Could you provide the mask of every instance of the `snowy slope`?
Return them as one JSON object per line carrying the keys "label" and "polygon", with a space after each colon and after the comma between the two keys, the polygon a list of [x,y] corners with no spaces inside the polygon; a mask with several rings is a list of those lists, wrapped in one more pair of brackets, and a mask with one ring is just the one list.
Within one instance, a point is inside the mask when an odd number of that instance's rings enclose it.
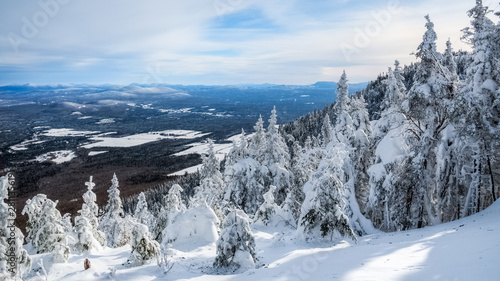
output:
{"label": "snowy slope", "polygon": [[[359,238],[358,243],[342,241],[332,247],[333,243],[317,244],[306,243],[294,236],[291,230],[280,228],[253,227],[260,268],[233,275],[215,275],[211,268],[215,255],[215,243],[188,252],[172,249],[171,261],[175,263],[172,270],[165,276],[156,264],[132,268],[122,266],[129,254],[130,247],[126,246],[118,249],[107,249],[88,255],[72,255],[67,264],[46,265],[49,280],[260,280],[417,280],[500,280],[500,200],[483,212],[454,222],[415,230],[393,233],[376,233]],[[83,271],[83,260],[88,257],[92,264],[92,269]],[[42,255],[34,255],[34,268]],[[109,268],[116,268],[116,273],[111,277]],[[30,280],[40,280],[34,277]]]}

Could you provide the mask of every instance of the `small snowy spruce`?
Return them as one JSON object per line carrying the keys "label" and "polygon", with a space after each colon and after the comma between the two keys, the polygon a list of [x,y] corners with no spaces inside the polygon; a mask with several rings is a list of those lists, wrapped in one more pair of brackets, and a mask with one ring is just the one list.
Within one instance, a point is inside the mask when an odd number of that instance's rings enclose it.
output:
{"label": "small snowy spruce", "polygon": [[157,241],[152,238],[147,226],[141,223],[133,223],[131,226],[132,229],[131,234],[130,244],[132,251],[128,263],[132,265],[142,265],[154,260],[158,260],[160,256],[160,246]]}
{"label": "small snowy spruce", "polygon": [[217,240],[216,258],[213,265],[216,269],[233,272],[240,270],[252,269],[255,268],[256,257],[255,246],[255,240],[250,228],[248,216],[243,211],[235,209],[228,214],[222,225],[221,233],[218,242]]}
{"label": "small snowy spruce", "polygon": [[52,253],[53,262],[58,263],[63,263],[67,261],[70,253],[70,249],[68,245],[68,234],[64,232],[64,228],[61,223],[61,217],[60,213],[56,208],[58,201],[53,201],[47,198],[47,196],[43,194],[39,194],[30,199],[28,199],[22,213],[28,215],[28,220],[26,224],[27,237],[26,238],[27,242],[30,243],[37,253]]}
{"label": "small snowy spruce", "polygon": [[147,205],[145,194],[141,192],[138,197],[138,202],[136,207],[135,212],[133,217],[140,223],[145,224],[148,228],[148,229],[152,230],[155,225],[155,219],[148,209],[148,203]]}

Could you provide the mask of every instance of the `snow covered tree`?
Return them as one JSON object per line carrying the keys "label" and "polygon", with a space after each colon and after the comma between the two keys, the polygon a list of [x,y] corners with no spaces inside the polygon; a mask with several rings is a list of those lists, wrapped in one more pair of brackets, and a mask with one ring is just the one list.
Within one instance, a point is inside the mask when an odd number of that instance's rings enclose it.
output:
{"label": "snow covered tree", "polygon": [[[411,227],[421,227],[440,222],[439,197],[443,188],[436,177],[440,159],[447,155],[438,155],[436,148],[444,142],[443,137],[450,123],[450,119],[458,84],[458,77],[450,72],[448,68],[443,66],[442,61],[443,56],[436,51],[436,44],[437,36],[434,30],[434,25],[427,14],[426,30],[416,55],[421,61],[415,74],[414,83],[408,94],[408,98],[404,103],[403,108],[406,112],[406,117],[409,123],[408,128],[409,135],[406,142],[411,145],[412,157],[408,162],[411,170],[401,169],[402,175],[395,175],[395,179],[405,182],[411,180],[413,191],[417,196],[412,197],[411,200],[418,200],[412,204],[420,207],[411,214],[418,214],[413,220],[419,223],[413,223]],[[404,185],[396,182],[395,185]],[[403,204],[396,202],[391,202],[395,204]],[[398,200],[405,200],[403,197]]]}
{"label": "snow covered tree", "polygon": [[[97,242],[98,241],[102,246],[106,245],[106,240],[105,235],[102,231],[98,230],[99,226],[99,222],[97,217],[98,213],[98,206],[96,203],[96,194],[92,191],[95,186],[95,183],[93,183],[93,178],[91,175],[89,181],[85,183],[88,189],[83,195],[83,199],[84,203],[82,205],[82,209],[78,211],[80,213],[81,217],[86,218],[91,227],[91,233]],[[86,227],[84,227],[85,223],[80,219],[81,225],[79,225],[80,231]]]}
{"label": "snow covered tree", "polygon": [[350,104],[351,105],[349,114],[353,122],[354,136],[352,140],[352,145],[353,149],[350,154],[351,159],[354,164],[355,176],[355,188],[356,198],[363,211],[368,200],[369,192],[369,179],[367,171],[371,163],[373,151],[370,142],[372,130],[366,105],[363,96],[360,97],[352,97]]}
{"label": "snow covered tree", "polygon": [[260,162],[264,161],[264,149],[266,141],[266,134],[263,125],[264,123],[261,115],[259,118],[256,124],[253,128],[254,128],[255,132],[250,141],[249,148],[249,155],[254,159]]}
{"label": "snow covered tree", "polygon": [[446,49],[444,54],[443,55],[443,66],[447,67],[451,75],[457,75],[457,65],[454,58],[452,46],[450,39],[448,39],[446,43],[447,48]]}
{"label": "snow covered tree", "polygon": [[22,213],[28,215],[28,219],[26,225],[27,236],[26,239],[38,253],[52,253],[52,258],[55,263],[62,263],[67,261],[70,251],[68,244],[68,239],[63,227],[61,224],[61,217],[60,213],[56,208],[58,201],[53,201],[47,198],[47,196],[43,194],[39,194],[30,199],[28,199]]}
{"label": "snow covered tree", "polygon": [[105,234],[108,247],[114,248],[123,246],[127,244],[130,238],[130,232],[128,228],[127,230],[126,220],[124,220],[124,213],[121,199],[120,198],[119,183],[116,174],[114,174],[112,180],[112,184],[108,191],[108,200],[103,217],[99,226],[100,228]]}
{"label": "snow covered tree", "polygon": [[70,213],[65,213],[62,218],[62,225],[66,233],[69,233],[73,231],[73,227],[72,218]]}
{"label": "snow covered tree", "polygon": [[327,147],[325,146],[332,140],[332,136],[333,128],[331,124],[330,117],[327,112],[323,120],[323,124],[321,130],[321,135],[323,143],[323,147]]}
{"label": "snow covered tree", "polygon": [[488,17],[490,10],[482,4],[482,0],[476,0],[476,6],[468,12],[472,26],[464,29],[464,38],[469,40],[473,48],[473,61],[467,69],[467,79],[459,95],[460,102],[466,105],[457,115],[461,117],[457,125],[461,136],[469,139],[462,145],[471,147],[471,153],[469,161],[473,163],[472,171],[463,182],[468,188],[463,215],[469,215],[480,211],[490,205],[498,196],[498,188],[495,188],[495,181],[492,170],[492,164],[498,156],[498,142],[500,117],[500,77],[498,43],[495,36],[498,32],[498,27]]}
{"label": "snow covered tree", "polygon": [[[395,60],[393,73],[396,80],[399,91],[403,96],[406,94],[407,89],[404,82],[405,80],[403,73],[403,71],[400,66],[400,62],[397,60]],[[403,100],[404,99],[399,100],[402,102]]]}
{"label": "snow covered tree", "polygon": [[128,263],[132,265],[143,265],[151,261],[159,258],[160,254],[160,247],[159,243],[152,238],[147,226],[141,223],[135,223],[129,227],[133,228],[132,229],[131,234],[130,245],[132,250]]}
{"label": "snow covered tree", "polygon": [[169,190],[168,194],[164,198],[164,202],[162,207],[157,218],[157,220],[152,232],[155,240],[161,243],[162,241],[162,232],[167,226],[171,224],[177,215],[187,209],[181,198],[181,194],[183,190],[181,186],[175,183]]}
{"label": "snow covered tree", "polygon": [[343,163],[342,156],[348,157],[347,153],[332,149],[322,161],[317,171],[311,177],[309,181],[305,184],[304,189],[306,196],[305,200],[302,206],[302,212],[300,218],[300,226],[299,231],[303,232],[306,238],[316,239],[320,237],[328,237],[331,241],[335,235],[339,235],[343,237],[348,237],[356,240],[355,235],[349,223],[349,219],[346,213],[346,200],[349,191],[345,187],[342,181],[344,172],[342,167]]}
{"label": "snow covered tree", "polygon": [[227,270],[234,272],[240,269],[250,269],[255,268],[256,257],[255,246],[255,240],[249,224],[249,220],[247,216],[243,211],[235,209],[227,215],[222,225],[221,233],[217,242],[216,258],[213,265],[217,269]]}
{"label": "snow covered tree", "polygon": [[259,224],[266,225],[275,223],[277,218],[276,217],[279,211],[279,207],[274,201],[274,194],[276,187],[271,184],[269,191],[263,195],[264,199],[264,203],[260,206],[255,215],[254,221]]}
{"label": "snow covered tree", "polygon": [[10,182],[13,175],[9,173],[6,176],[0,177],[0,279],[4,280],[17,279],[22,279],[23,275],[31,269],[31,259],[26,251],[23,247],[24,237],[23,232],[12,223],[16,217],[13,207],[4,201],[9,199],[9,190],[12,186]]}
{"label": "snow covered tree", "polygon": [[292,187],[291,185],[293,177],[289,170],[290,168],[290,157],[287,144],[286,144],[277,127],[277,116],[275,107],[274,106],[269,120],[269,124],[266,136],[266,142],[264,148],[264,161],[262,162],[263,166],[267,167],[268,171],[267,179],[269,183],[277,187],[277,191],[276,200],[278,204],[282,203],[286,197],[286,195]]}
{"label": "snow covered tree", "polygon": [[337,85],[337,100],[334,105],[334,110],[336,117],[336,121],[334,129],[335,133],[335,138],[337,142],[343,143],[349,146],[353,140],[354,136],[354,131],[352,118],[349,114],[350,109],[349,104],[349,96],[348,91],[347,76],[344,70],[343,73]]}
{"label": "snow covered tree", "polygon": [[226,156],[225,161],[225,165],[224,170],[228,169],[230,167],[235,164],[238,160],[249,157],[249,150],[247,138],[245,134],[245,132],[242,128],[239,145],[236,140],[237,139],[233,139],[233,146],[229,152]]}
{"label": "snow covered tree", "polygon": [[401,112],[401,105],[405,97],[403,92],[401,92],[401,88],[400,83],[396,77],[395,72],[389,67],[388,73],[388,77],[386,81],[385,80],[388,90],[386,94],[387,99],[384,99],[382,109],[391,112]]}
{"label": "snow covered tree", "polygon": [[251,158],[244,158],[239,160],[230,167],[226,167],[224,176],[225,180],[226,189],[224,197],[224,200],[230,204],[237,206],[249,214],[254,214],[262,203],[262,194],[264,193],[265,185],[264,178],[267,174],[267,168],[260,165],[259,162]]}
{"label": "snow covered tree", "polygon": [[138,197],[138,202],[136,207],[135,212],[133,217],[140,223],[144,224],[145,225],[150,229],[152,230],[155,225],[155,220],[154,216],[150,213],[148,209],[148,205],[146,201],[146,198],[143,192],[141,192]]}
{"label": "snow covered tree", "polygon": [[220,166],[219,162],[216,158],[212,140],[208,138],[208,150],[207,155],[202,156],[203,160],[201,169],[200,170],[200,185],[195,190],[195,194],[193,198],[193,204],[200,204],[205,201],[210,206],[217,212],[220,210],[220,201],[222,197],[224,183],[220,171]]}
{"label": "snow covered tree", "polygon": [[87,252],[93,249],[100,249],[101,245],[99,241],[95,238],[93,232],[93,228],[91,224],[87,218],[83,216],[76,216],[75,219],[75,223],[74,230],[76,238],[76,242],[73,247],[80,253]]}

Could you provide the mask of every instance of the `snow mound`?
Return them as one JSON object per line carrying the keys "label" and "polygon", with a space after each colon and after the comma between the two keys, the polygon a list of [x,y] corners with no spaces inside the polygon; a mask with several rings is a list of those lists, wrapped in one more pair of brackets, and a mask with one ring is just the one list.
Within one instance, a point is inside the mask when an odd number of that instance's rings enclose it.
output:
{"label": "snow mound", "polygon": [[218,218],[211,208],[206,205],[201,205],[192,207],[176,216],[172,224],[168,225],[163,232],[163,241],[171,241],[172,248],[184,251],[190,251],[199,247],[208,245],[216,242],[218,238],[217,226],[219,222]]}

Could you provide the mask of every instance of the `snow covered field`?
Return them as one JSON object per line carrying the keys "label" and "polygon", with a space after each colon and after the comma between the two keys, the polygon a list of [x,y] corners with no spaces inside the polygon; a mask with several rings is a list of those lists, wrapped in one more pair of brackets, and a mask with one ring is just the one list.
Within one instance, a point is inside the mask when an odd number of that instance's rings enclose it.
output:
{"label": "snow covered field", "polygon": [[69,150],[64,150],[60,151],[57,151],[46,153],[37,157],[36,156],[36,161],[41,162],[47,161],[51,161],[57,164],[61,164],[62,163],[71,161],[72,159],[76,157],[75,153],[73,151]]}
{"label": "snow covered field", "polygon": [[[161,269],[155,264],[138,267],[127,267],[121,264],[126,262],[130,252],[129,246],[113,249],[109,248],[86,255],[71,255],[67,264],[51,264],[44,262],[48,280],[261,280],[408,280],[500,280],[500,219],[500,203],[498,201],[487,209],[475,215],[453,222],[414,230],[391,233],[378,232],[359,238],[357,243],[350,241],[340,241],[336,243],[307,243],[295,236],[293,230],[280,227],[252,227],[256,240],[256,248],[259,258],[259,268],[232,275],[216,275],[211,268],[215,255],[215,243],[188,250],[189,245],[174,245],[169,259],[175,264],[167,275],[163,275]],[[39,267],[40,259],[48,256],[44,255],[33,255],[35,268]],[[83,271],[83,263],[87,257],[92,265],[91,269]],[[27,280],[40,280],[38,276]]]}
{"label": "snow covered field", "polygon": [[165,131],[144,133],[122,137],[112,137],[96,136],[89,139],[95,143],[93,143],[81,146],[88,149],[95,147],[127,147],[136,146],[159,140],[166,139],[193,139],[205,136],[210,133],[202,133],[197,131],[183,130],[167,130]]}

